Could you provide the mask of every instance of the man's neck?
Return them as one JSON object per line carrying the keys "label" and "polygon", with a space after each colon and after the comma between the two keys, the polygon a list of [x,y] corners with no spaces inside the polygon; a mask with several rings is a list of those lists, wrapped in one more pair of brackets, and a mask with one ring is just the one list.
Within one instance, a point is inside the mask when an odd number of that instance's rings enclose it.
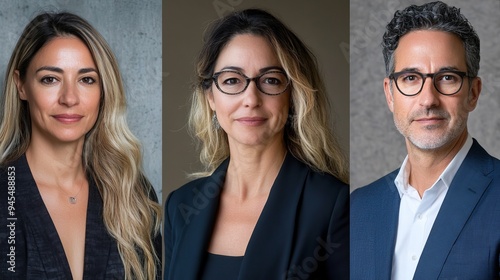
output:
{"label": "man's neck", "polygon": [[468,134],[467,130],[463,130],[465,131],[457,138],[453,141],[439,148],[430,150],[423,150],[415,146],[407,140],[408,155],[409,175],[409,184],[416,189],[422,198],[424,192],[432,186],[450,163],[466,142]]}

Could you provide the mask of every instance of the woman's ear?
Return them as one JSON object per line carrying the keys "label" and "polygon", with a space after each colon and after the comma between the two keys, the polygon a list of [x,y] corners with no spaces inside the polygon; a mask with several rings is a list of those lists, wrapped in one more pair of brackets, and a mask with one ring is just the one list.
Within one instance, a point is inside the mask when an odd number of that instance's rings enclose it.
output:
{"label": "woman's ear", "polygon": [[15,70],[14,72],[13,79],[14,77],[14,82],[18,91],[20,99],[23,100],[27,100],[27,97],[25,92],[23,83],[21,79],[19,70]]}
{"label": "woman's ear", "polygon": [[216,109],[213,93],[210,89],[206,89],[208,90],[205,90],[205,95],[209,103],[210,107],[213,110],[211,111],[216,111]]}

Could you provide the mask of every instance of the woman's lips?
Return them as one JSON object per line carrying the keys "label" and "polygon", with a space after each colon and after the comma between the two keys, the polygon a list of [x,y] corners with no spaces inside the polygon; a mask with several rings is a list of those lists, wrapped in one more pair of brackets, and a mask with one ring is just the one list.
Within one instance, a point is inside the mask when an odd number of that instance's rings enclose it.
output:
{"label": "woman's lips", "polygon": [[236,121],[244,125],[253,126],[258,126],[262,124],[266,121],[266,118],[258,117],[244,117],[236,119]]}
{"label": "woman's lips", "polygon": [[83,117],[82,115],[74,114],[59,114],[57,115],[53,115],[54,118],[58,121],[62,123],[68,124],[75,123],[81,120]]}

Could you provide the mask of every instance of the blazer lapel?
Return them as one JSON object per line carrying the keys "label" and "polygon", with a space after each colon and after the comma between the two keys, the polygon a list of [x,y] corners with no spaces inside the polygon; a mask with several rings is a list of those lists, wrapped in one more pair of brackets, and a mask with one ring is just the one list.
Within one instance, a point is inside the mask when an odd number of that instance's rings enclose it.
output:
{"label": "blazer lapel", "polygon": [[245,253],[238,279],[242,280],[247,279],[283,279],[288,269],[291,253],[293,246],[293,235],[295,224],[296,213],[308,171],[289,153],[288,153],[277,177],[272,187],[270,194],[253,232]]}
{"label": "blazer lapel", "polygon": [[415,273],[414,279],[437,279],[452,247],[487,187],[490,183],[492,179],[486,176],[493,171],[493,163],[491,158],[481,146],[475,140],[472,147],[453,180],[436,219],[425,246]]}
{"label": "blazer lapel", "polygon": [[[103,279],[106,277],[105,272],[110,271],[114,269],[124,271],[123,264],[119,255],[117,247],[115,246],[116,242],[109,234],[106,229],[103,220],[103,203],[98,190],[93,180],[89,179],[89,193],[87,213],[86,224],[85,249],[84,266],[84,279]],[[95,273],[102,272],[102,275]],[[112,250],[114,246],[115,251]]]}
{"label": "blazer lapel", "polygon": [[34,260],[35,264],[30,264],[35,267],[41,265],[40,269],[44,269],[47,277],[50,279],[62,278],[71,279],[71,271],[61,242],[56,229],[47,210],[37,187],[24,154],[16,161],[16,173],[24,175],[18,177],[16,183],[19,187],[17,189],[19,208],[27,209],[27,215],[23,217],[30,228],[37,251],[40,257],[38,260]]}
{"label": "blazer lapel", "polygon": [[392,271],[392,263],[394,252],[398,222],[400,201],[400,197],[395,185],[394,184],[394,180],[397,174],[397,170],[386,177],[387,188],[385,188],[385,192],[378,198],[380,206],[375,208],[376,211],[380,211],[375,216],[381,218],[375,222],[377,223],[374,234],[375,238],[374,251],[375,262],[378,264],[375,267],[376,275],[377,279],[390,279]]}
{"label": "blazer lapel", "polygon": [[[180,239],[173,251],[177,251],[176,258],[176,267],[172,275],[172,279],[199,279],[199,274],[203,266],[218,210],[220,201],[220,193],[222,189],[226,173],[229,160],[225,160],[218,168],[208,179],[207,183],[194,189],[196,193],[193,202],[196,206],[198,212],[192,215],[190,220],[186,222],[183,231],[179,237]],[[188,267],[192,269],[184,269]]]}

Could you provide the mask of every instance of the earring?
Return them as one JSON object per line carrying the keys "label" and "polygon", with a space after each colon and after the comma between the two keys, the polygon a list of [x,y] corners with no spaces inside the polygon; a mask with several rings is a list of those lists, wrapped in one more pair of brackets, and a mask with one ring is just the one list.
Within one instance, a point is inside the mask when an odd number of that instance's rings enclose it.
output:
{"label": "earring", "polygon": [[215,131],[219,130],[221,128],[220,125],[220,124],[217,118],[217,117],[215,110],[212,118],[212,124],[214,128]]}

